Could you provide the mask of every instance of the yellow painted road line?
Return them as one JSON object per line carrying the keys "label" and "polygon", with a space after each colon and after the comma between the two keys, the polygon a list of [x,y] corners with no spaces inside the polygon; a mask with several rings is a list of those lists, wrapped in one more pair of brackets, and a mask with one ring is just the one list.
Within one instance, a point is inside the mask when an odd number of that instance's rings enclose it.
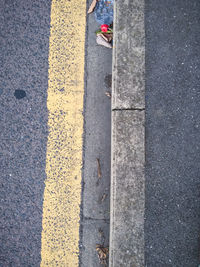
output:
{"label": "yellow painted road line", "polygon": [[48,122],[49,132],[47,148],[46,171],[47,177],[45,183],[43,209],[41,263],[41,267],[51,266],[68,267],[78,266],[79,244],[79,222],[80,218],[81,186],[82,150],[83,120],[84,69],[84,57],[86,17],[86,0],[52,0],[51,13],[51,24],[49,52],[49,69],[48,98],[47,103],[49,114]]}

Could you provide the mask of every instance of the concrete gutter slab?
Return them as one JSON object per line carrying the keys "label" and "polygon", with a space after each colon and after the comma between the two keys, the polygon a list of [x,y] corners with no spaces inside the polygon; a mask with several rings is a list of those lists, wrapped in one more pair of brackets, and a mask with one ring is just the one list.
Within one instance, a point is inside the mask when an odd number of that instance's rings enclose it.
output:
{"label": "concrete gutter slab", "polygon": [[144,111],[114,111],[112,119],[113,128],[112,133],[112,149],[112,171],[111,194],[111,215],[110,256],[110,266],[129,266],[140,267],[144,265],[144,182]]}
{"label": "concrete gutter slab", "polygon": [[123,1],[115,0],[114,12],[115,16],[114,21],[114,33],[113,66],[113,89],[112,108],[117,109],[144,108],[145,103],[144,96],[144,74],[145,66],[144,68],[145,46],[144,21],[144,1],[136,0],[129,0]]}
{"label": "concrete gutter slab", "polygon": [[145,69],[145,46],[144,23],[144,0],[115,0],[114,35],[112,85],[112,124],[111,145],[112,149],[111,154],[111,176],[110,231],[110,256],[109,267],[128,266],[140,267],[144,266],[144,187],[145,183],[144,172],[145,153],[144,149],[145,135],[144,125],[145,119],[145,81],[144,77]]}

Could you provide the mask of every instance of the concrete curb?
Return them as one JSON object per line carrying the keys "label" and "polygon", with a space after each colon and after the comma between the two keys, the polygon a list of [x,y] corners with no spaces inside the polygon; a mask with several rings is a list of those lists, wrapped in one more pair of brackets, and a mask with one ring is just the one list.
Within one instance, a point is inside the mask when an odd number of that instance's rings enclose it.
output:
{"label": "concrete curb", "polygon": [[111,204],[110,208],[111,212],[110,223],[110,256],[109,267],[128,266],[140,267],[144,266],[144,190],[145,186],[144,171],[145,153],[144,148],[145,128],[144,130],[145,114],[145,99],[144,95],[145,87],[144,77],[145,65],[144,8],[144,0],[115,0],[114,37],[113,60],[112,107],[112,120],[111,183]]}

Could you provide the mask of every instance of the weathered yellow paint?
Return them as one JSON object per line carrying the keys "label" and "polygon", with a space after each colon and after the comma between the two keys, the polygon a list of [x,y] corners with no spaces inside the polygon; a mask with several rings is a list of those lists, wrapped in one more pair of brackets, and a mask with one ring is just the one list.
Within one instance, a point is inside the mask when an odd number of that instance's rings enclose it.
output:
{"label": "weathered yellow paint", "polygon": [[49,132],[47,148],[46,169],[47,177],[45,183],[43,209],[41,263],[41,267],[51,266],[68,267],[78,266],[79,244],[79,222],[80,218],[81,184],[82,152],[83,116],[84,72],[84,50],[86,19],[86,0],[52,0],[51,13],[51,25],[49,49],[49,71],[48,94],[47,104],[49,112],[48,124],[49,126]]}

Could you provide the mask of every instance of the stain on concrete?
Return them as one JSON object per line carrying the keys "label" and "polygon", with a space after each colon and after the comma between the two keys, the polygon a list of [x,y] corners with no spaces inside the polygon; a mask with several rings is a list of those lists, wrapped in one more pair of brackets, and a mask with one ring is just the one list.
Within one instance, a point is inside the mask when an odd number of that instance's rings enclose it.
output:
{"label": "stain on concrete", "polygon": [[106,74],[104,81],[107,88],[111,89],[112,85],[112,74],[108,74],[107,76]]}

